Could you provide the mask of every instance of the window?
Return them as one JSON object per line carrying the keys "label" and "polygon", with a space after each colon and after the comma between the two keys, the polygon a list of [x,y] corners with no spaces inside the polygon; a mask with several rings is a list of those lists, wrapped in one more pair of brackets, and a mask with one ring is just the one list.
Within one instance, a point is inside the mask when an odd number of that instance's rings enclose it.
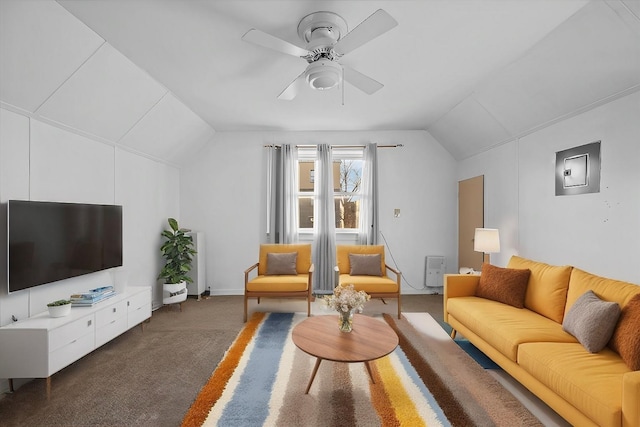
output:
{"label": "window", "polygon": [[[352,231],[358,228],[361,196],[360,194],[363,162],[363,148],[344,148],[334,147],[332,151],[333,155],[333,180],[334,186],[335,226],[337,230]],[[309,231],[314,228],[313,219],[315,195],[315,159],[316,153],[315,149],[300,148],[298,155],[298,174],[299,190],[298,195],[299,217],[299,231]]]}

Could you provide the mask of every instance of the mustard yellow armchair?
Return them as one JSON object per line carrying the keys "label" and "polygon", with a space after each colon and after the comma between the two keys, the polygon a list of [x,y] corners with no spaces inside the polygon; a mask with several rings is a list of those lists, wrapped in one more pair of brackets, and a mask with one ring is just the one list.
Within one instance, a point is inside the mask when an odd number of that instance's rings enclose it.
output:
{"label": "mustard yellow armchair", "polygon": [[[311,244],[261,244],[259,254],[259,261],[248,268],[244,273],[245,288],[244,293],[244,321],[247,322],[248,298],[257,298],[259,303],[261,297],[298,298],[307,299],[307,316],[310,316],[310,305],[312,298],[312,276],[314,268],[311,259]],[[250,273],[255,270],[257,274],[254,278],[250,279]]]}
{"label": "mustard yellow armchair", "polygon": [[[385,264],[385,253],[383,245],[336,245],[337,264],[335,268],[337,277],[337,284],[353,284],[356,291],[363,290],[373,298],[381,298],[384,303],[384,298],[397,298],[397,316],[401,318],[401,272]],[[395,281],[387,275],[389,270],[395,275]]]}

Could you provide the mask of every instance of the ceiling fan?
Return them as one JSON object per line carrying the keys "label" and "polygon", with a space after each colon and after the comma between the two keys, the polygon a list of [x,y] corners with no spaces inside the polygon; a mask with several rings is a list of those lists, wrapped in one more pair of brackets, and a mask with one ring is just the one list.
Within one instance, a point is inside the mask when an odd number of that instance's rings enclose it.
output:
{"label": "ceiling fan", "polygon": [[342,56],[354,50],[398,25],[397,21],[383,10],[379,9],[348,33],[347,22],[336,13],[323,11],[312,13],[306,16],[299,22],[297,31],[300,38],[306,44],[303,48],[254,28],[249,30],[242,36],[242,40],[287,54],[300,57],[308,62],[306,69],[286,88],[279,94],[278,99],[287,100],[293,100],[306,83],[312,88],[318,90],[330,90],[345,81],[366,93],[373,94],[384,86],[375,80],[357,71],[338,62]]}

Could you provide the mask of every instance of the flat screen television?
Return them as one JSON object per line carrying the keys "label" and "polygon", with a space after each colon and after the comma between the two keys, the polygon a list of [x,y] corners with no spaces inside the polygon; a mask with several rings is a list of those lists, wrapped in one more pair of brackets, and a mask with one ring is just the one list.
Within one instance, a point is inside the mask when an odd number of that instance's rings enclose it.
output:
{"label": "flat screen television", "polygon": [[122,265],[122,206],[31,201],[12,200],[8,201],[8,291],[13,292]]}

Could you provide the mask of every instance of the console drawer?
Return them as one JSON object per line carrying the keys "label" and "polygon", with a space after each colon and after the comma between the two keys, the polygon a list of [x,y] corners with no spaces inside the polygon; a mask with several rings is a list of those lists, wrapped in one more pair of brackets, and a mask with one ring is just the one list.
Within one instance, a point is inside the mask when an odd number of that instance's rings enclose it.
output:
{"label": "console drawer", "polygon": [[128,298],[128,310],[130,311],[135,310],[145,305],[151,301],[150,290],[146,290],[139,292],[132,295]]}
{"label": "console drawer", "polygon": [[151,304],[152,303],[148,302],[142,306],[132,310],[131,307],[128,314],[128,327],[131,328],[142,322],[150,317],[151,317]]}
{"label": "console drawer", "polygon": [[127,330],[127,318],[122,316],[114,319],[111,322],[96,329],[95,344],[96,348],[101,346],[106,343],[123,333]]}
{"label": "console drawer", "polygon": [[100,328],[113,322],[119,318],[126,317],[127,313],[127,302],[124,300],[119,302],[115,303],[103,308],[96,312],[96,328]]}
{"label": "console drawer", "polygon": [[89,353],[94,349],[94,333],[92,328],[91,332],[75,339],[54,351],[50,352],[49,357],[49,363],[48,376],[49,376],[79,359]]}
{"label": "console drawer", "polygon": [[72,342],[85,335],[94,331],[94,315],[90,314],[79,319],[49,331],[49,352],[52,352]]}

